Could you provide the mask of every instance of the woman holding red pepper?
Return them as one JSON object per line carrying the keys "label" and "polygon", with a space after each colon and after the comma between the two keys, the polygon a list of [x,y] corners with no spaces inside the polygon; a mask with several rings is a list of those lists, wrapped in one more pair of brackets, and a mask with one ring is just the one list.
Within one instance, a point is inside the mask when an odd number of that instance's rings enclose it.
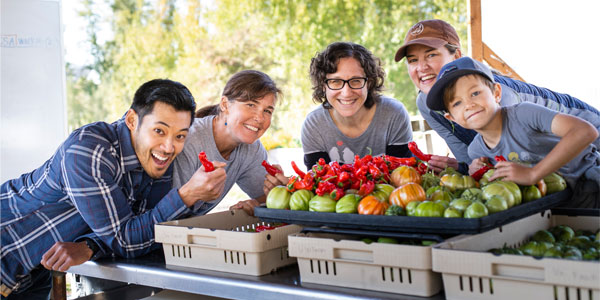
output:
{"label": "woman holding red pepper", "polygon": [[406,145],[413,139],[409,115],[401,102],[382,95],[385,73],[378,58],[363,46],[347,42],[336,42],[331,44],[322,52],[317,54],[311,61],[310,74],[313,91],[313,101],[323,104],[308,115],[303,125],[301,134],[305,165],[309,169],[322,157],[327,162],[336,161],[341,164],[353,163],[355,155],[362,157],[370,154],[374,157],[384,154],[400,157],[412,156]]}
{"label": "woman holding red pepper", "polygon": [[205,194],[196,196],[201,199],[193,208],[194,214],[205,214],[217,205],[232,187],[236,183],[252,199],[239,202],[233,207],[245,209],[249,213],[253,213],[253,207],[265,201],[266,197],[262,187],[267,173],[261,162],[267,159],[267,153],[259,139],[270,126],[272,117],[280,91],[270,77],[262,72],[251,70],[246,70],[234,74],[226,84],[219,104],[205,107],[198,110],[182,152],[174,162],[174,186],[179,187],[198,172],[208,172],[212,162],[214,170],[209,173],[223,172],[223,177],[219,181],[206,182],[212,189],[220,191],[220,196],[216,198],[204,198]]}

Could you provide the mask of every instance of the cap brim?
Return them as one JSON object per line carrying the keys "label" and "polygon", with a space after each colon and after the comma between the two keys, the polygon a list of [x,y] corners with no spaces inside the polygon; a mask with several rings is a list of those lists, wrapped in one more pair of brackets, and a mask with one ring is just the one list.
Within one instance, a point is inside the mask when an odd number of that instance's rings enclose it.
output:
{"label": "cap brim", "polygon": [[439,111],[447,111],[447,110],[444,104],[444,98],[443,100],[444,91],[448,84],[454,80],[462,76],[472,74],[480,74],[487,78],[488,75],[480,71],[472,69],[463,69],[461,70],[457,70],[437,80],[430,90],[427,96],[426,103],[429,109]]}
{"label": "cap brim", "polygon": [[411,45],[419,44],[427,46],[434,48],[438,48],[448,44],[448,42],[442,39],[434,38],[418,38],[420,39],[415,39],[406,43],[401,47],[400,47],[395,55],[395,61],[397,62],[399,61],[406,56],[406,48]]}

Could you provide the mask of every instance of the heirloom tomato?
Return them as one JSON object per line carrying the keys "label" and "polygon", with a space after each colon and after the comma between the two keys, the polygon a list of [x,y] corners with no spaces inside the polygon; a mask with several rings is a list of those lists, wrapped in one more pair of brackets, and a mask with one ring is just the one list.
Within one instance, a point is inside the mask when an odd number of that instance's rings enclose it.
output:
{"label": "heirloom tomato", "polygon": [[488,215],[488,210],[486,206],[481,202],[480,201],[476,201],[467,207],[463,215],[464,218],[477,218],[484,217]]}
{"label": "heirloom tomato", "polygon": [[347,194],[338,200],[336,204],[336,209],[334,210],[338,213],[357,213],[357,210],[358,204],[360,200],[360,196],[359,196],[355,194]]}
{"label": "heirloom tomato", "polygon": [[471,177],[467,175],[464,175],[456,173],[454,174],[446,174],[440,178],[441,185],[448,188],[452,192],[457,191],[466,190],[465,189],[477,187],[476,181]]}
{"label": "heirloom tomato", "polygon": [[422,201],[426,200],[426,195],[424,190],[419,184],[415,183],[407,183],[395,189],[391,194],[389,200],[390,204],[398,205],[404,208],[409,202],[414,201]]}
{"label": "heirloom tomato", "polygon": [[327,195],[320,196],[316,195],[309,202],[309,211],[324,212],[335,212],[336,210],[336,202],[332,198]]}
{"label": "heirloom tomato", "polygon": [[442,204],[434,202],[428,201],[422,201],[417,207],[415,212],[415,216],[420,217],[443,217],[445,209],[445,208]]}
{"label": "heirloom tomato", "polygon": [[289,209],[289,204],[291,196],[291,193],[287,191],[286,186],[276,186],[269,192],[267,196],[266,203],[267,208],[280,209]]}
{"label": "heirloom tomato", "polygon": [[400,186],[407,183],[411,183],[421,184],[421,176],[417,170],[409,166],[400,166],[393,171],[390,177],[391,183],[396,187]]}
{"label": "heirloom tomato", "polygon": [[358,207],[358,213],[368,215],[383,215],[389,206],[390,204],[386,201],[381,201],[377,198],[371,195],[369,195],[360,200]]}
{"label": "heirloom tomato", "polygon": [[503,197],[506,201],[509,209],[515,205],[515,199],[513,193],[504,185],[497,182],[493,182],[485,186],[484,186],[482,190],[483,198],[487,201],[494,196],[499,196]]}
{"label": "heirloom tomato", "polygon": [[314,193],[312,191],[301,189],[303,190],[298,190],[294,192],[291,196],[289,205],[291,210],[301,210],[305,211],[309,210],[309,204],[310,200],[314,197]]}
{"label": "heirloom tomato", "polygon": [[554,172],[547,176],[543,178],[544,181],[546,185],[547,190],[546,192],[548,195],[554,193],[564,190],[567,186],[567,184],[563,177],[558,174]]}

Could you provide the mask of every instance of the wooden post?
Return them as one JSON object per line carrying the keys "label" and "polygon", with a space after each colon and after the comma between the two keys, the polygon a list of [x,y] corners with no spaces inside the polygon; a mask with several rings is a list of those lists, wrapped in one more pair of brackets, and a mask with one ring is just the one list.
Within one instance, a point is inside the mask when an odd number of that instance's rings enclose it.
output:
{"label": "wooden post", "polygon": [[467,0],[467,5],[469,20],[468,40],[469,46],[469,56],[474,59],[483,62],[484,56],[483,44],[482,39],[481,0]]}
{"label": "wooden post", "polygon": [[52,271],[52,281],[51,300],[66,300],[66,273],[57,271]]}

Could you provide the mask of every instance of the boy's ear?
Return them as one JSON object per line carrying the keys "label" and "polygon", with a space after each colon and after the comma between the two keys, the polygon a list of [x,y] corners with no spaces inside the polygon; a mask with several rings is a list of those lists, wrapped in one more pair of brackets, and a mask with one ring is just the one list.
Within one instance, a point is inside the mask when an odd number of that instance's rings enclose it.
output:
{"label": "boy's ear", "polygon": [[129,109],[126,114],[125,119],[126,126],[128,127],[130,131],[134,131],[137,128],[139,120],[139,116],[133,109]]}
{"label": "boy's ear", "polygon": [[444,115],[445,118],[451,121],[455,122],[455,121],[452,116],[449,112],[445,112]]}
{"label": "boy's ear", "polygon": [[494,92],[493,92],[496,103],[500,104],[502,93],[502,88],[500,84],[499,83],[495,83],[494,86]]}

